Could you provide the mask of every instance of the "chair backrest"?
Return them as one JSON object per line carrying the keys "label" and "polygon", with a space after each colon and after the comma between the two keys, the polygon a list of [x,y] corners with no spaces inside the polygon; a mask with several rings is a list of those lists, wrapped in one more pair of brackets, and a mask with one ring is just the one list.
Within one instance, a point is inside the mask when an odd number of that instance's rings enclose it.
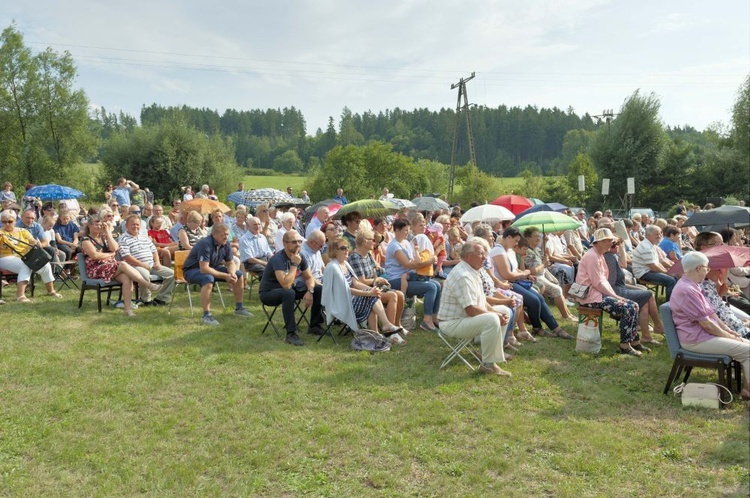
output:
{"label": "chair backrest", "polygon": [[174,276],[176,281],[184,281],[184,275],[183,271],[184,263],[188,256],[190,252],[189,250],[179,250],[175,251],[174,258]]}
{"label": "chair backrest", "polygon": [[83,252],[79,252],[76,256],[80,278],[84,279],[88,279],[89,278],[86,273],[85,256]]}
{"label": "chair backrest", "polygon": [[669,302],[666,302],[660,306],[659,310],[664,326],[665,334],[664,332],[670,354],[673,359],[676,357],[681,348],[681,345],[677,333],[675,324],[673,320],[671,309]]}

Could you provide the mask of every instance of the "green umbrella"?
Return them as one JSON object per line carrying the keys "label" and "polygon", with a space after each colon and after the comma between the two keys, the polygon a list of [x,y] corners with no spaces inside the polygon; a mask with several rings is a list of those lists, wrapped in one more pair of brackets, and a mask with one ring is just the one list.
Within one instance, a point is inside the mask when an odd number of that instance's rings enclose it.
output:
{"label": "green umbrella", "polygon": [[512,226],[522,231],[527,228],[532,227],[537,227],[543,233],[549,233],[573,229],[577,229],[580,225],[579,221],[559,212],[549,211],[541,211],[529,214],[517,219]]}
{"label": "green umbrella", "polygon": [[386,216],[398,212],[401,208],[396,204],[390,201],[385,201],[370,199],[363,199],[345,205],[332,217],[335,219],[341,219],[345,214],[356,211],[364,218],[373,218]]}

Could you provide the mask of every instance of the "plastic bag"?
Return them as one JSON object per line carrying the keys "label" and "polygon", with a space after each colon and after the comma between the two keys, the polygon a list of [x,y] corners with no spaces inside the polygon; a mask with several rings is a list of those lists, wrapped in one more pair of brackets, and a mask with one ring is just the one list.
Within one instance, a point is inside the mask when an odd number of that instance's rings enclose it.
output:
{"label": "plastic bag", "polygon": [[584,353],[592,353],[596,354],[600,352],[602,345],[601,336],[599,330],[599,321],[601,317],[583,315],[579,320],[576,341],[576,351]]}

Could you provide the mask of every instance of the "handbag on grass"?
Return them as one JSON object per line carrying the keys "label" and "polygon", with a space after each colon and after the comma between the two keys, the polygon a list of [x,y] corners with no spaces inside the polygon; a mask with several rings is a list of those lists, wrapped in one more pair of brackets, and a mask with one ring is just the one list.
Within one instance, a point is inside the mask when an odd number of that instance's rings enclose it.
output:
{"label": "handbag on grass", "polygon": [[26,266],[34,272],[36,272],[52,261],[52,257],[40,246],[29,244],[26,242],[6,234],[5,236],[19,243],[26,245],[31,248],[24,254],[14,248],[12,245],[8,244],[8,247],[19,256]]}
{"label": "handbag on grass", "polygon": [[569,289],[568,294],[579,299],[583,299],[587,297],[589,290],[590,286],[585,285],[577,283],[573,283]]}
{"label": "handbag on grass", "polygon": [[601,316],[582,315],[579,321],[576,340],[576,346],[575,350],[579,352],[596,354],[600,352],[602,345],[601,336],[599,330],[599,320],[601,320]]}
{"label": "handbag on grass", "polygon": [[[715,409],[719,409],[721,404],[728,404],[732,402],[733,398],[732,393],[724,386],[712,383],[681,383],[673,389],[674,395],[681,394],[682,406],[696,406]],[[729,393],[729,401],[723,402],[719,388],[723,389]]]}

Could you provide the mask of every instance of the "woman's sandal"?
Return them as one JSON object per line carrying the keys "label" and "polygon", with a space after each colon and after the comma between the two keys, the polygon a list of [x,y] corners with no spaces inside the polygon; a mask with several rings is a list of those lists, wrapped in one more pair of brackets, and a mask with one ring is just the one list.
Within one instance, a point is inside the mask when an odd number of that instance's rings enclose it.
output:
{"label": "woman's sandal", "polygon": [[532,328],[532,335],[534,335],[540,337],[556,337],[556,334],[543,328],[537,328],[539,329],[534,328],[533,330]]}
{"label": "woman's sandal", "polygon": [[16,297],[16,301],[22,303],[29,303],[33,302],[26,296]]}
{"label": "woman's sandal", "polygon": [[56,292],[52,291],[54,292],[50,292],[46,293],[46,296],[53,297],[58,299],[62,298],[62,295],[60,293]]}
{"label": "woman's sandal", "polygon": [[554,333],[555,336],[562,339],[571,340],[575,338],[569,334],[565,331],[564,330],[560,330],[559,332]]}
{"label": "woman's sandal", "polygon": [[515,334],[517,339],[534,343],[538,342],[537,341],[537,339],[527,331],[525,330],[523,331],[519,331]]}

